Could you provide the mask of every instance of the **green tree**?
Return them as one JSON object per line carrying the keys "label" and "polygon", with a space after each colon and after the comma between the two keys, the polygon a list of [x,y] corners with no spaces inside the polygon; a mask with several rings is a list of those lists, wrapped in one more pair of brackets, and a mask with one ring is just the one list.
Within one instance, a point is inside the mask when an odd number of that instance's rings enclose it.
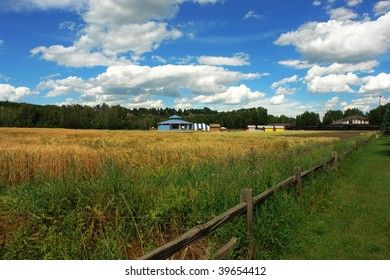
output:
{"label": "green tree", "polygon": [[345,118],[353,115],[357,115],[364,116],[364,114],[360,109],[356,108],[349,108],[345,110],[344,113],[343,117]]}
{"label": "green tree", "polygon": [[328,110],[325,114],[322,121],[323,125],[329,125],[333,123],[335,121],[339,120],[343,118],[343,112],[340,110]]}
{"label": "green tree", "polygon": [[295,119],[293,118],[291,118],[283,114],[279,116],[269,115],[268,116],[268,124],[289,124],[294,125],[295,123]]}
{"label": "green tree", "polygon": [[279,119],[278,117],[271,114],[272,115],[268,115],[268,123],[279,123]]}
{"label": "green tree", "polygon": [[382,130],[383,135],[388,136],[390,136],[390,106],[387,106],[387,108],[384,115],[382,123],[381,132]]}
{"label": "green tree", "polygon": [[292,123],[293,121],[293,119],[283,114],[279,116],[278,124],[279,123]]}
{"label": "green tree", "polygon": [[296,124],[297,128],[304,129],[310,127],[315,127],[320,125],[321,124],[319,114],[317,113],[305,111],[302,115],[298,115],[296,118]]}
{"label": "green tree", "polygon": [[368,118],[369,116],[369,123],[373,125],[381,125],[386,110],[390,105],[390,103],[389,103],[385,105],[381,105],[376,108],[371,110],[369,113]]}

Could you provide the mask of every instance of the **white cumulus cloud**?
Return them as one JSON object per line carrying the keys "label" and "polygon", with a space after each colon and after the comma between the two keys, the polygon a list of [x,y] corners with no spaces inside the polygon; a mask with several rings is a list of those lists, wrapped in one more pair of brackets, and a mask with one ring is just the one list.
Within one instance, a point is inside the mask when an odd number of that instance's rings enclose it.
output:
{"label": "white cumulus cloud", "polygon": [[[378,106],[379,101],[377,96],[365,96],[365,97],[354,99],[348,102],[342,102],[341,104],[342,108],[344,111],[348,109],[358,108],[360,110],[364,112],[367,112],[374,108]],[[388,100],[383,100],[384,103]]]}
{"label": "white cumulus cloud", "polygon": [[[81,30],[79,39],[74,42],[72,46],[39,46],[30,51],[33,55],[39,55],[43,58],[61,65],[72,67],[111,66],[127,60],[129,56],[136,60],[144,53],[153,51],[159,47],[163,42],[180,38],[183,35],[181,31],[169,25],[165,20],[171,18],[177,14],[179,7],[186,0],[129,0],[125,1],[115,0],[89,0],[83,13],[82,18],[85,23],[85,28]],[[192,0],[192,2],[201,4],[216,3],[222,0]],[[66,5],[74,6],[76,1],[67,0],[69,1],[62,0]],[[32,1],[38,6],[39,0]]]}
{"label": "white cumulus cloud", "polygon": [[336,96],[332,98],[325,103],[324,108],[326,110],[334,110],[338,104],[339,102],[339,98],[340,97]]}
{"label": "white cumulus cloud", "polygon": [[347,3],[347,5],[353,7],[351,6],[356,6],[362,3],[364,1],[362,0],[348,0]]}
{"label": "white cumulus cloud", "polygon": [[122,25],[112,29],[101,28],[93,25],[88,26],[83,30],[84,34],[75,42],[73,46],[66,47],[59,45],[48,47],[40,46],[31,50],[32,55],[39,55],[46,60],[55,62],[58,64],[70,67],[81,67],[104,66],[116,65],[122,61],[121,54],[131,53],[136,56],[146,52],[150,52],[157,48],[163,41],[172,39],[173,40],[179,38],[182,34],[177,30],[167,30],[167,23],[159,23],[151,21],[143,24],[134,24]]}
{"label": "white cumulus cloud", "polygon": [[374,11],[376,15],[381,15],[385,14],[390,11],[390,1],[380,1],[376,3],[374,7]]}
{"label": "white cumulus cloud", "polygon": [[81,78],[73,76],[71,76],[64,79],[56,80],[48,80],[40,83],[37,87],[38,90],[54,89],[48,93],[46,97],[53,97],[74,94],[82,93],[88,90],[94,86],[85,81]]}
{"label": "white cumulus cloud", "polygon": [[379,65],[378,61],[374,60],[375,61],[370,61],[354,64],[338,63],[334,63],[328,66],[320,66],[316,65],[314,66],[308,71],[305,79],[310,80],[316,76],[320,76],[332,74],[344,74],[350,72],[357,72],[355,71],[364,72],[373,72],[373,68],[377,67]]}
{"label": "white cumulus cloud", "polygon": [[362,93],[373,93],[386,92],[390,92],[390,74],[385,73],[381,73],[376,76],[369,76],[362,79],[366,83],[360,88],[359,92]]}
{"label": "white cumulus cloud", "polygon": [[[63,79],[42,81],[37,88],[41,91],[47,91],[46,95],[49,97],[72,94],[82,94],[84,101],[93,101],[110,100],[111,104],[114,99],[117,103],[124,104],[129,98],[133,98],[130,103],[140,103],[158,99],[159,101],[163,96],[181,98],[183,89],[187,89],[192,96],[197,97],[201,96],[207,102],[215,102],[219,100],[226,103],[234,103],[240,100],[249,99],[253,97],[259,97],[261,94],[257,92],[245,91],[249,88],[229,86],[243,80],[251,80],[259,77],[259,74],[253,73],[245,74],[240,72],[232,71],[217,66],[201,65],[168,65],[154,67],[133,65],[123,66],[112,66],[107,68],[107,70],[96,77],[86,80],[76,77],[70,77]],[[150,100],[145,100],[145,98],[136,100],[136,96],[149,96]]]}
{"label": "white cumulus cloud", "polygon": [[234,86],[230,87],[224,92],[219,93],[211,95],[201,95],[194,98],[191,101],[204,104],[216,103],[226,105],[234,105],[245,104],[251,101],[261,99],[266,95],[264,93],[257,91],[252,92],[248,87],[244,85]]}
{"label": "white cumulus cloud", "polygon": [[278,87],[275,92],[278,95],[293,95],[297,89],[296,88],[284,87]]}
{"label": "white cumulus cloud", "polygon": [[298,79],[298,75],[293,75],[293,76],[285,78],[277,82],[272,83],[271,88],[275,89],[276,88],[279,86],[283,85],[287,83],[289,83],[296,82]]}
{"label": "white cumulus cloud", "polygon": [[330,13],[330,18],[339,21],[344,21],[353,19],[357,17],[358,15],[351,10],[350,10],[346,8],[343,7],[339,8],[330,10],[329,15]]}
{"label": "white cumulus cloud", "polygon": [[309,61],[309,63],[359,63],[371,60],[375,57],[386,52],[390,47],[390,13],[388,13],[372,21],[367,20],[363,21],[346,21],[330,20],[326,22],[310,22],[303,25],[296,30],[281,35],[274,43],[280,46],[293,45],[300,54],[302,54],[304,60]]}
{"label": "white cumulus cloud", "polygon": [[35,92],[30,89],[26,87],[15,87],[9,84],[0,84],[0,100],[5,101],[17,102],[21,100],[24,97],[35,94],[37,93]]}
{"label": "white cumulus cloud", "polygon": [[124,1],[112,0],[89,0],[89,8],[84,17],[85,21],[96,26],[106,26],[111,27],[137,23],[139,24],[147,22],[150,20],[160,20],[173,17],[177,12],[179,8],[178,4],[182,3],[182,0],[166,0],[162,1],[148,0],[128,0]]}
{"label": "white cumulus cloud", "polygon": [[310,68],[314,65],[312,63],[311,65],[308,61],[296,60],[282,60],[284,61],[279,61],[278,64],[285,66],[291,67],[297,69],[305,69]]}
{"label": "white cumulus cloud", "polygon": [[370,73],[374,72],[374,68],[378,66],[380,62],[374,60],[355,64],[338,63],[334,63],[328,66],[322,66],[316,65],[309,69],[304,79],[310,92],[314,93],[341,92],[357,92],[351,86],[361,86],[364,82],[364,78],[359,77],[355,72],[360,73]]}
{"label": "white cumulus cloud", "polygon": [[269,102],[270,105],[280,105],[285,103],[285,95],[281,94],[280,95],[276,95],[271,98]]}
{"label": "white cumulus cloud", "polygon": [[315,6],[319,6],[323,3],[322,2],[318,0],[314,0],[316,1],[313,1],[313,5]]}
{"label": "white cumulus cloud", "polygon": [[272,83],[271,86],[272,89],[275,90],[276,95],[281,95],[285,96],[286,95],[293,95],[297,89],[295,88],[291,88],[287,85],[285,84],[293,83],[298,81],[298,75],[293,75],[293,76],[285,78],[279,81]]}
{"label": "white cumulus cloud", "polygon": [[248,60],[250,59],[249,55],[248,55],[244,53],[237,53],[232,57],[212,56],[202,56],[198,58],[198,64],[215,65],[238,66],[242,66],[250,64]]}
{"label": "white cumulus cloud", "polygon": [[141,94],[143,95],[140,95],[129,98],[128,103],[124,106],[131,108],[138,108],[142,107],[153,108],[162,108],[164,105],[162,100],[161,99],[155,100],[152,99],[150,95],[146,94]]}
{"label": "white cumulus cloud", "polygon": [[106,56],[99,52],[92,52],[88,49],[81,48],[76,46],[65,47],[61,45],[54,45],[50,47],[37,47],[31,50],[31,55],[41,55],[42,58],[48,61],[54,62],[60,65],[71,67],[83,67],[104,66],[115,65],[119,63],[115,57],[111,58]]}
{"label": "white cumulus cloud", "polygon": [[316,76],[311,79],[307,81],[307,87],[310,92],[315,93],[353,93],[356,91],[350,86],[357,86],[361,84],[361,81],[357,75],[352,73],[348,73],[346,74],[332,74],[324,76]]}

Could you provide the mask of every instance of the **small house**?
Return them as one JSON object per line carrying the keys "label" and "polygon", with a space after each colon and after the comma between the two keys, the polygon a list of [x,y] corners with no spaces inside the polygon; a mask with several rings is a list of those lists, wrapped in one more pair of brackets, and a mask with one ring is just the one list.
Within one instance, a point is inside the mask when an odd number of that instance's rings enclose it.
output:
{"label": "small house", "polygon": [[290,123],[270,123],[272,124],[268,124],[270,125],[282,127],[284,128],[284,131],[289,130],[290,130],[294,129],[294,125]]}
{"label": "small house", "polygon": [[267,125],[262,127],[264,127],[264,132],[273,132],[274,130],[274,126]]}
{"label": "small house", "polygon": [[281,125],[259,125],[257,126],[258,130],[266,132],[281,132],[285,131],[285,127]]}
{"label": "small house", "polygon": [[345,118],[338,120],[332,123],[335,124],[341,124],[354,125],[358,125],[363,124],[368,125],[369,123],[368,117],[367,119],[366,117],[359,115],[352,115]]}
{"label": "small house", "polygon": [[161,131],[181,130],[192,130],[193,126],[193,124],[189,122],[183,120],[180,116],[174,115],[169,118],[169,120],[161,122],[158,123],[158,130]]}
{"label": "small house", "polygon": [[219,124],[210,124],[210,131],[213,132],[217,132],[215,131],[219,132],[221,128],[221,125]]}
{"label": "small house", "polygon": [[285,131],[285,127],[280,125],[275,125],[274,127],[274,131],[277,132],[284,132]]}
{"label": "small house", "polygon": [[256,131],[257,130],[256,125],[248,125],[247,127],[247,131]]}

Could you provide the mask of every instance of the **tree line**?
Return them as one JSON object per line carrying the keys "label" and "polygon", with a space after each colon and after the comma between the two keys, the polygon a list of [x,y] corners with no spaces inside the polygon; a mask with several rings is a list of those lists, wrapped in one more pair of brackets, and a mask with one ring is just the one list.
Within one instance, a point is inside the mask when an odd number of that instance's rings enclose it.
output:
{"label": "tree line", "polygon": [[53,105],[40,105],[2,101],[0,104],[0,127],[19,127],[89,129],[108,129],[112,130],[123,129],[139,129],[144,130],[153,127],[157,127],[158,122],[164,121],[173,115],[179,115],[185,120],[195,123],[217,123],[230,129],[245,129],[247,125],[262,124],[287,124],[298,129],[313,127],[319,128],[330,125],[336,120],[352,115],[360,115],[368,117],[371,125],[381,125],[384,114],[389,104],[383,105],[376,108],[365,114],[358,109],[348,109],[344,111],[336,110],[328,110],[321,121],[319,114],[314,112],[306,112],[295,117],[297,118],[292,118],[285,115],[275,116],[268,113],[267,109],[261,107],[219,112],[206,107],[202,109],[147,108],[137,108],[131,109],[123,107],[119,105],[114,106],[110,106],[106,104],[98,105],[93,107],[76,104],[59,106]]}

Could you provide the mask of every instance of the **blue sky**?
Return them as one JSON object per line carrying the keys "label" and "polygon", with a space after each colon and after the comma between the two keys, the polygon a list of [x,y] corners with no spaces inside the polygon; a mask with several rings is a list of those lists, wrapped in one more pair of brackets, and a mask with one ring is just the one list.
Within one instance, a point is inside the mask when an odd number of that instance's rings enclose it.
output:
{"label": "blue sky", "polygon": [[268,109],[269,114],[295,116],[306,111],[317,112],[322,115],[328,110],[344,110],[348,108],[358,108],[365,112],[390,101],[390,1],[349,0],[114,0],[0,0],[0,100],[41,104],[80,104],[92,106],[103,103],[128,107],[174,107],[178,109],[207,107],[221,111],[262,106]]}

